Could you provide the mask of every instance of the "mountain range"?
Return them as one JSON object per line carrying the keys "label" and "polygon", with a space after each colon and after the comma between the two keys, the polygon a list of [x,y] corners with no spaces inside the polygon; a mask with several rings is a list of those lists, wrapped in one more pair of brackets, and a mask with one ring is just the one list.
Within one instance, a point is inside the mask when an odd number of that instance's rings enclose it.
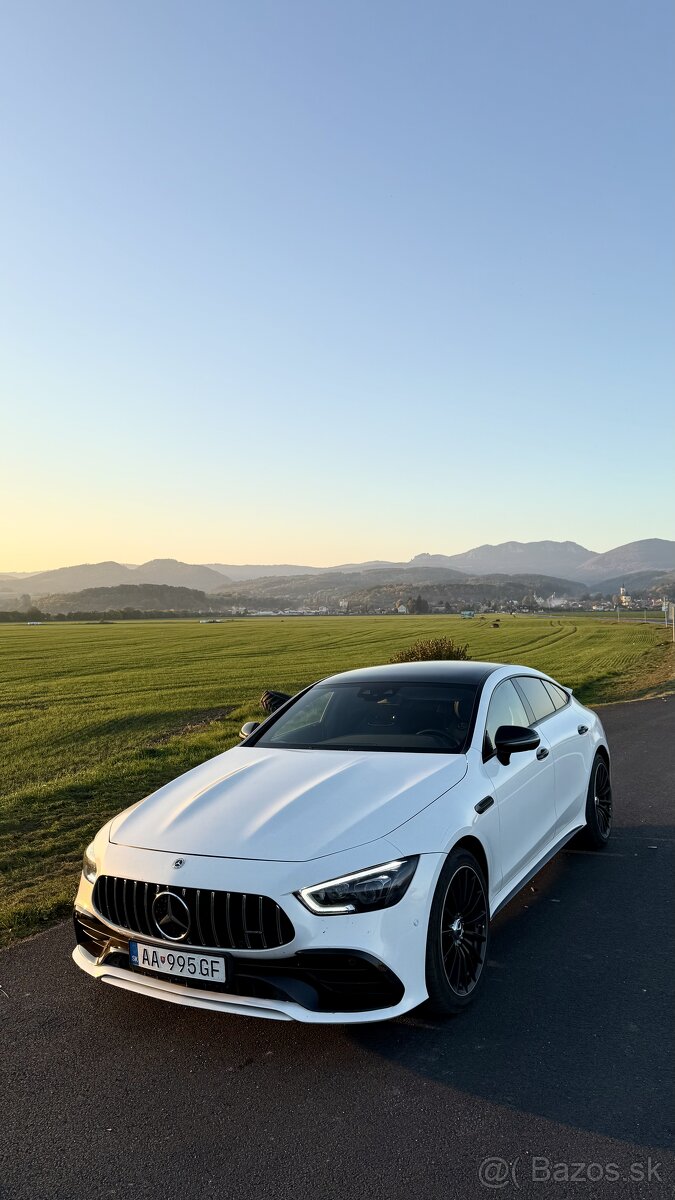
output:
{"label": "mountain range", "polygon": [[138,566],[111,561],[63,567],[43,572],[0,574],[0,593],[7,595],[28,593],[34,600],[44,595],[131,584],[158,584],[198,589],[209,594],[226,591],[243,581],[285,579],[303,576],[367,575],[380,572],[412,581],[442,575],[446,580],[491,575],[543,575],[601,590],[604,583],[615,588],[623,581],[630,587],[631,577],[648,587],[647,579],[675,570],[675,540],[645,539],[623,545],[603,553],[596,553],[572,541],[507,542],[497,545],[486,544],[455,555],[421,553],[404,563],[381,560],[324,567],[293,564],[188,564],[172,559],[155,559]]}
{"label": "mountain range", "polygon": [[37,597],[55,592],[72,592],[89,588],[114,587],[123,585],[158,584],[196,589],[206,592],[215,592],[228,579],[224,573],[204,565],[183,563],[173,559],[156,559],[138,566],[130,566],[113,561],[64,567],[28,575],[0,575],[0,591],[12,591]]}

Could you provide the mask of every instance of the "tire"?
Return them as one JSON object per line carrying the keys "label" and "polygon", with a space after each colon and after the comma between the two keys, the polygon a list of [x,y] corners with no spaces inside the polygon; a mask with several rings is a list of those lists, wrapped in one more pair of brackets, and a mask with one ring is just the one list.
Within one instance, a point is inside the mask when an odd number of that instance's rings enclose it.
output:
{"label": "tire", "polygon": [[427,1010],[439,1016],[451,1016],[463,1011],[474,999],[482,984],[489,945],[489,910],[487,885],[482,869],[477,860],[467,849],[459,848],[449,854],[440,876],[432,903],[427,934],[426,963],[426,980],[428,995]]}
{"label": "tire", "polygon": [[584,840],[587,846],[594,849],[602,849],[607,843],[611,834],[612,812],[612,792],[609,766],[603,757],[597,753],[593,763],[586,800],[586,827],[584,833]]}

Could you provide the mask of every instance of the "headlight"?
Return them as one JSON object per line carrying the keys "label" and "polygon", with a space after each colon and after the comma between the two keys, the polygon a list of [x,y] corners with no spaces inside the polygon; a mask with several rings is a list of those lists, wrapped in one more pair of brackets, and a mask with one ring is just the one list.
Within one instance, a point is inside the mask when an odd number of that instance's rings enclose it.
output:
{"label": "headlight", "polygon": [[402,899],[412,879],[419,860],[418,855],[409,858],[396,860],[300,890],[296,895],[312,913],[324,915],[336,915],[370,911],[392,906]]}
{"label": "headlight", "polygon": [[92,841],[85,851],[83,857],[83,861],[82,872],[86,880],[91,883],[94,883],[97,875],[97,868],[94,853],[94,844]]}

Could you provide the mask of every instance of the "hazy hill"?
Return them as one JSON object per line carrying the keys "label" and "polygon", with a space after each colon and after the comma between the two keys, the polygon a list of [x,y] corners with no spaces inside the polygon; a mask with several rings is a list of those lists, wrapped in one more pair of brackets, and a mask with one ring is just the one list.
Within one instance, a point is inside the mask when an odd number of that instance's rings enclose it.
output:
{"label": "hazy hill", "polygon": [[238,565],[215,563],[210,563],[206,566],[221,575],[221,583],[223,575],[234,581],[257,579],[263,577],[290,577],[300,575],[320,574],[327,570],[342,570],[342,568],[325,568],[290,564],[262,565]]}
{"label": "hazy hill", "polygon": [[469,582],[475,585],[488,584],[498,586],[525,585],[528,589],[540,596],[546,598],[552,595],[574,597],[583,594],[586,590],[585,585],[578,581],[533,573],[523,573],[511,575],[498,573],[484,575],[463,577]]}
{"label": "hazy hill", "polygon": [[207,611],[213,602],[201,590],[152,584],[131,585],[125,584],[114,587],[90,588],[73,593],[48,595],[40,600],[40,610],[50,614],[74,612],[109,612],[130,608],[143,611],[179,612],[183,611],[198,612]]}
{"label": "hazy hill", "polygon": [[58,591],[78,591],[85,588],[96,587],[115,586],[129,581],[132,574],[127,567],[112,560],[94,564],[84,564],[56,569],[38,573],[16,583],[16,592],[28,592],[32,597],[39,596]]}
{"label": "hazy hill", "polygon": [[498,574],[539,574],[584,582],[589,584],[640,571],[666,571],[675,569],[675,542],[662,539],[644,539],[623,545],[605,553],[595,553],[574,542],[545,541],[522,543],[513,541],[495,545],[486,544],[462,554],[449,556],[422,554],[412,559],[408,565],[409,570],[430,566],[455,568],[474,576]]}
{"label": "hazy hill", "polygon": [[419,583],[460,581],[466,578],[461,572],[445,569],[428,569],[423,571],[408,573],[405,567],[389,567],[371,570],[347,572],[342,570],[302,576],[270,576],[225,583],[217,590],[219,594],[256,596],[260,598],[282,597],[299,599],[310,596],[312,603],[325,603],[329,599],[338,599],[347,596],[355,589],[394,584],[403,589],[409,589]]}
{"label": "hazy hill", "polygon": [[665,572],[675,569],[675,541],[660,539],[645,539],[621,546],[601,554],[594,555],[582,567],[584,580],[603,580],[624,574],[626,575],[648,570]]}
{"label": "hazy hill", "polygon": [[26,578],[5,577],[3,588],[18,594],[28,592],[33,599],[55,593],[65,594],[87,589],[151,583],[188,587],[206,591],[211,591],[224,582],[224,576],[206,566],[186,564],[173,559],[151,560],[135,568],[111,561],[94,564],[84,564],[37,573]]}
{"label": "hazy hill", "polygon": [[[355,563],[341,564],[331,568],[322,568],[322,570],[345,572],[350,573],[394,568],[403,569],[408,567],[410,563],[401,561],[379,560],[370,560],[360,563]],[[437,556],[445,561],[445,556]],[[443,566],[444,562],[439,565]]]}
{"label": "hazy hill", "polygon": [[[444,565],[462,570],[471,575],[502,573],[511,575],[525,573],[538,574],[569,579],[581,578],[579,571],[582,565],[593,556],[593,552],[574,542],[541,541],[525,543],[511,541],[496,545],[483,545],[464,553],[447,557]],[[410,565],[414,565],[427,556],[417,556]],[[440,556],[431,556],[437,560]]]}
{"label": "hazy hill", "polygon": [[191,588],[208,592],[216,590],[228,578],[220,572],[207,566],[187,564],[173,559],[155,559],[130,570],[130,583],[150,583]]}
{"label": "hazy hill", "polygon": [[661,589],[666,590],[672,587],[675,580],[675,571],[668,572],[656,571],[642,571],[631,573],[624,573],[614,577],[584,585],[584,587],[592,593],[597,591],[606,594],[618,593],[622,585],[628,594],[637,594],[646,591],[657,592]]}

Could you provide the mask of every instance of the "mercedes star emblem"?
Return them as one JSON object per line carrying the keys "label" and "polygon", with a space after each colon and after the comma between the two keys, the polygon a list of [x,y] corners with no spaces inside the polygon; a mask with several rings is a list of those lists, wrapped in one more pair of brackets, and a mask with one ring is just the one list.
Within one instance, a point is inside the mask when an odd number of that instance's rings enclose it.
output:
{"label": "mercedes star emblem", "polygon": [[178,858],[172,863],[173,869],[178,869],[182,868],[185,864],[186,859],[182,858]]}
{"label": "mercedes star emblem", "polygon": [[190,927],[190,914],[188,906],[182,898],[171,891],[166,890],[156,894],[152,902],[152,916],[156,927],[162,937],[172,941],[183,941],[187,935]]}

